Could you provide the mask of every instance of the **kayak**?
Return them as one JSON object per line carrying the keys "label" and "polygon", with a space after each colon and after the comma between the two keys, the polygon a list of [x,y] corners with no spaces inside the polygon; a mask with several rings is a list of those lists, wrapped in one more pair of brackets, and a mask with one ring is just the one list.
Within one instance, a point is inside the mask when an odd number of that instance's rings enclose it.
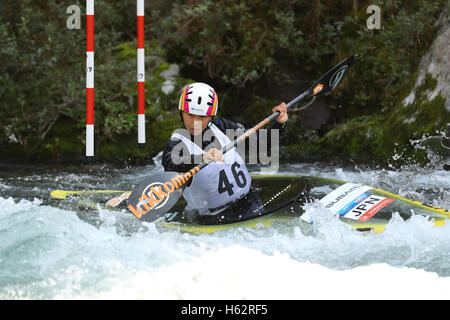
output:
{"label": "kayak", "polygon": [[[450,213],[446,210],[408,199],[381,189],[374,188],[365,185],[352,183],[340,180],[307,176],[252,176],[252,185],[255,186],[265,209],[265,211],[248,218],[243,217],[242,221],[233,221],[232,223],[214,224],[203,223],[203,221],[193,221],[179,213],[172,221],[162,221],[158,223],[164,227],[192,233],[211,233],[217,231],[240,226],[255,227],[259,225],[269,226],[276,222],[284,222],[299,218],[308,223],[314,223],[307,209],[305,212],[305,204],[314,203],[318,204],[315,209],[321,211],[320,213],[336,216],[342,221],[352,226],[355,230],[365,232],[372,231],[376,233],[381,233],[396,212],[406,221],[414,214],[426,216],[433,220],[436,226],[445,225],[446,219],[450,218]],[[219,214],[225,217],[229,214],[236,216],[236,211],[245,211],[244,209],[234,206]],[[178,201],[176,210],[181,210],[185,205],[184,201]]]}
{"label": "kayak", "polygon": [[[276,222],[288,222],[299,218],[306,223],[314,224],[314,217],[318,213],[332,215],[352,226],[356,231],[382,233],[394,214],[398,214],[405,220],[416,214],[425,216],[434,222],[435,226],[445,225],[446,220],[450,218],[449,211],[402,197],[384,190],[361,184],[327,178],[308,176],[276,175],[252,175],[252,188],[248,195],[218,213],[203,215],[186,210],[186,202],[181,197],[169,213],[155,222],[158,228],[171,229],[195,234],[210,233],[231,228],[242,227],[270,226]],[[116,211],[121,209],[108,207],[104,205],[110,197],[131,191],[115,190],[102,190],[68,191],[56,190],[51,192],[51,198],[60,200],[66,199],[84,210],[79,216],[89,220],[89,211],[101,209]],[[314,204],[314,212],[308,211],[309,204]]]}

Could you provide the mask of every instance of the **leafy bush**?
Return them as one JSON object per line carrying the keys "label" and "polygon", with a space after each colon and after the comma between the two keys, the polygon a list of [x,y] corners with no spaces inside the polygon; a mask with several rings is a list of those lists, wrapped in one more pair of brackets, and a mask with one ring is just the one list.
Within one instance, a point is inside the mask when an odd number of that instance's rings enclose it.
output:
{"label": "leafy bush", "polygon": [[[167,137],[166,131],[177,123],[175,109],[180,88],[190,79],[211,83],[219,93],[221,107],[220,114],[241,121],[259,119],[267,114],[275,101],[293,97],[329,68],[353,52],[364,52],[364,59],[353,68],[340,87],[325,98],[332,115],[321,129],[313,133],[303,128],[301,113],[290,118],[296,137],[289,141],[309,141],[313,144],[342,123],[356,123],[352,119],[387,113],[394,108],[399,98],[410,86],[420,58],[429,47],[435,35],[439,16],[450,7],[445,0],[342,0],[263,0],[257,1],[215,0],[155,0],[147,4],[146,30],[147,70],[146,101],[153,143],[148,152],[155,152]],[[74,127],[68,133],[72,146],[78,150],[84,145],[85,99],[85,41],[84,22],[80,31],[66,29],[67,3],[58,1],[3,0],[0,11],[0,145],[18,146],[31,153],[62,148],[64,136],[55,137],[59,125]],[[96,0],[95,106],[96,146],[127,141],[124,136],[135,136],[137,100],[136,80],[136,19],[135,2]],[[368,30],[366,26],[366,9],[371,3],[382,7],[382,30]],[[174,81],[174,90],[167,95],[162,89],[166,80],[162,75],[171,62],[179,65],[182,73]],[[79,7],[84,13],[84,1]]]}
{"label": "leafy bush", "polygon": [[[54,1],[8,1],[0,6],[0,108],[0,145],[10,144],[21,146],[26,152],[33,153],[39,148],[55,150],[59,147],[69,149],[61,140],[71,141],[73,149],[79,154],[83,153],[86,113],[85,82],[86,39],[84,22],[80,30],[70,30],[66,28],[67,4]],[[113,141],[121,135],[135,135],[137,127],[136,42],[134,37],[136,32],[135,11],[129,3],[102,1],[97,0],[95,4],[96,15],[95,26],[95,114],[96,145],[100,146]],[[162,119],[166,109],[174,107],[178,100],[178,92],[186,80],[179,77],[174,78],[172,93],[166,94],[161,90],[166,80],[160,74],[170,66],[164,59],[164,51],[154,42],[148,41],[146,49],[147,59],[146,109],[153,126],[164,126]],[[69,137],[56,137],[50,133],[55,130],[60,133],[68,132]],[[75,128],[64,130],[54,127],[59,124]],[[77,132],[74,140],[73,133]],[[82,14],[85,7],[81,7]]]}

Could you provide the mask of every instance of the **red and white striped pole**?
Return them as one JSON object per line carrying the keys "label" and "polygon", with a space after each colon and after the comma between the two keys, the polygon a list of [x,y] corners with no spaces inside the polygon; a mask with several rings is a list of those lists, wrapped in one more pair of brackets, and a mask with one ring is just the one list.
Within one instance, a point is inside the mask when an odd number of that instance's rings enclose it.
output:
{"label": "red and white striped pole", "polygon": [[86,62],[86,157],[94,157],[94,0],[86,0],[86,53],[87,57]]}
{"label": "red and white striped pole", "polygon": [[142,147],[146,144],[145,124],[145,60],[144,37],[144,27],[145,5],[145,0],[137,0],[137,73],[138,95],[138,145]]}

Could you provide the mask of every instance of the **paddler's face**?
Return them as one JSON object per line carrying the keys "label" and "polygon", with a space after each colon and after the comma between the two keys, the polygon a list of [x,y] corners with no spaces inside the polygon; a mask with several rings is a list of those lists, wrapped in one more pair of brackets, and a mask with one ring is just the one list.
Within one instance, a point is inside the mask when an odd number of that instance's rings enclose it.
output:
{"label": "paddler's face", "polygon": [[191,135],[195,136],[201,134],[206,128],[208,124],[212,119],[212,117],[210,116],[202,116],[189,114],[183,111],[182,114],[184,124],[187,129],[190,133]]}

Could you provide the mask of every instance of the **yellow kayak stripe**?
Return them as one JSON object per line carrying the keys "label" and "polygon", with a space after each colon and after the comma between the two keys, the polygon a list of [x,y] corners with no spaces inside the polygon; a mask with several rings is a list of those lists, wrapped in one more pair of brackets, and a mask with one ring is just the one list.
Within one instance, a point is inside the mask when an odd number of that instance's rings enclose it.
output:
{"label": "yellow kayak stripe", "polygon": [[436,213],[445,215],[446,218],[450,218],[450,212],[447,210],[440,208],[434,206],[426,205],[418,201],[408,199],[381,189],[377,189],[373,188],[372,190],[374,190],[389,197],[408,203],[416,207],[419,207],[426,210]]}
{"label": "yellow kayak stripe", "polygon": [[[129,192],[131,193],[133,191],[121,190],[77,190],[79,191],[73,190],[55,190],[51,191],[50,196],[55,199],[65,199],[70,195],[90,195],[94,194],[111,193],[122,193]],[[251,175],[253,179],[254,178],[256,177],[256,179],[264,177],[274,177],[270,175]],[[291,177],[293,176],[284,175],[283,176],[279,176],[282,177]]]}
{"label": "yellow kayak stripe", "polygon": [[[354,221],[342,221],[352,226],[355,231],[368,232],[372,231],[377,234],[384,232],[386,228],[386,226],[389,222],[389,220],[388,220],[381,222],[373,222],[369,221],[362,223],[364,222]],[[446,218],[433,217],[432,222],[434,223],[434,227],[436,227],[445,226],[447,222]]]}
{"label": "yellow kayak stripe", "polygon": [[112,193],[119,193],[130,192],[132,191],[114,190],[91,190],[75,191],[59,190],[55,190],[50,193],[51,197],[55,199],[65,199],[70,195],[88,195],[93,194]]}
{"label": "yellow kayak stripe", "polygon": [[[202,225],[194,224],[174,223],[158,221],[157,224],[165,228],[179,231],[180,232],[187,232],[193,234],[211,234],[215,232],[243,226],[253,228],[260,226],[268,227],[277,222],[288,222],[298,217],[292,217],[285,216],[281,217],[263,217],[246,221],[222,225]],[[364,223],[356,221],[342,221],[347,223],[353,227],[353,230],[360,232],[373,232],[377,234],[384,232],[389,221],[388,220],[381,222],[371,222],[369,221]],[[437,227],[446,225],[446,218],[433,218],[434,226]]]}
{"label": "yellow kayak stripe", "polygon": [[[170,229],[187,232],[192,234],[213,233],[217,231],[243,226],[253,228],[259,226],[263,226],[267,227],[271,225],[275,222],[286,222],[291,220],[295,217],[289,216],[275,216],[269,215],[258,218],[230,224],[220,225],[204,225],[192,224],[174,223],[158,221],[158,225]],[[423,209],[431,213],[438,214],[440,217],[432,216],[435,226],[445,226],[447,218],[450,218],[450,212],[444,209],[424,204],[418,201],[408,199],[393,193],[381,189],[373,188],[371,190],[381,195],[392,198],[411,205],[415,207]],[[356,231],[372,231],[378,234],[384,232],[388,221],[378,221],[370,220],[366,222],[352,221],[342,221],[351,225]],[[70,195],[91,195],[108,193],[112,194],[116,193],[120,194],[132,191],[116,190],[89,190],[77,191],[55,190],[50,193],[52,198],[59,199],[65,199]],[[252,179],[259,180],[267,177],[288,178],[296,178],[296,176],[288,175],[259,175],[251,174]],[[342,183],[346,183],[346,181],[335,179],[313,177],[316,180],[322,180],[330,182]],[[94,208],[93,202],[89,204]]]}
{"label": "yellow kayak stripe", "polygon": [[276,222],[287,222],[297,217],[289,216],[275,216],[269,215],[258,218],[248,220],[240,222],[233,223],[220,225],[208,225],[190,224],[178,223],[162,222],[158,222],[158,224],[165,228],[186,232],[194,234],[201,234],[206,233],[210,234],[218,231],[233,228],[245,226],[245,227],[254,228],[258,226],[262,226],[267,227],[271,225]]}

